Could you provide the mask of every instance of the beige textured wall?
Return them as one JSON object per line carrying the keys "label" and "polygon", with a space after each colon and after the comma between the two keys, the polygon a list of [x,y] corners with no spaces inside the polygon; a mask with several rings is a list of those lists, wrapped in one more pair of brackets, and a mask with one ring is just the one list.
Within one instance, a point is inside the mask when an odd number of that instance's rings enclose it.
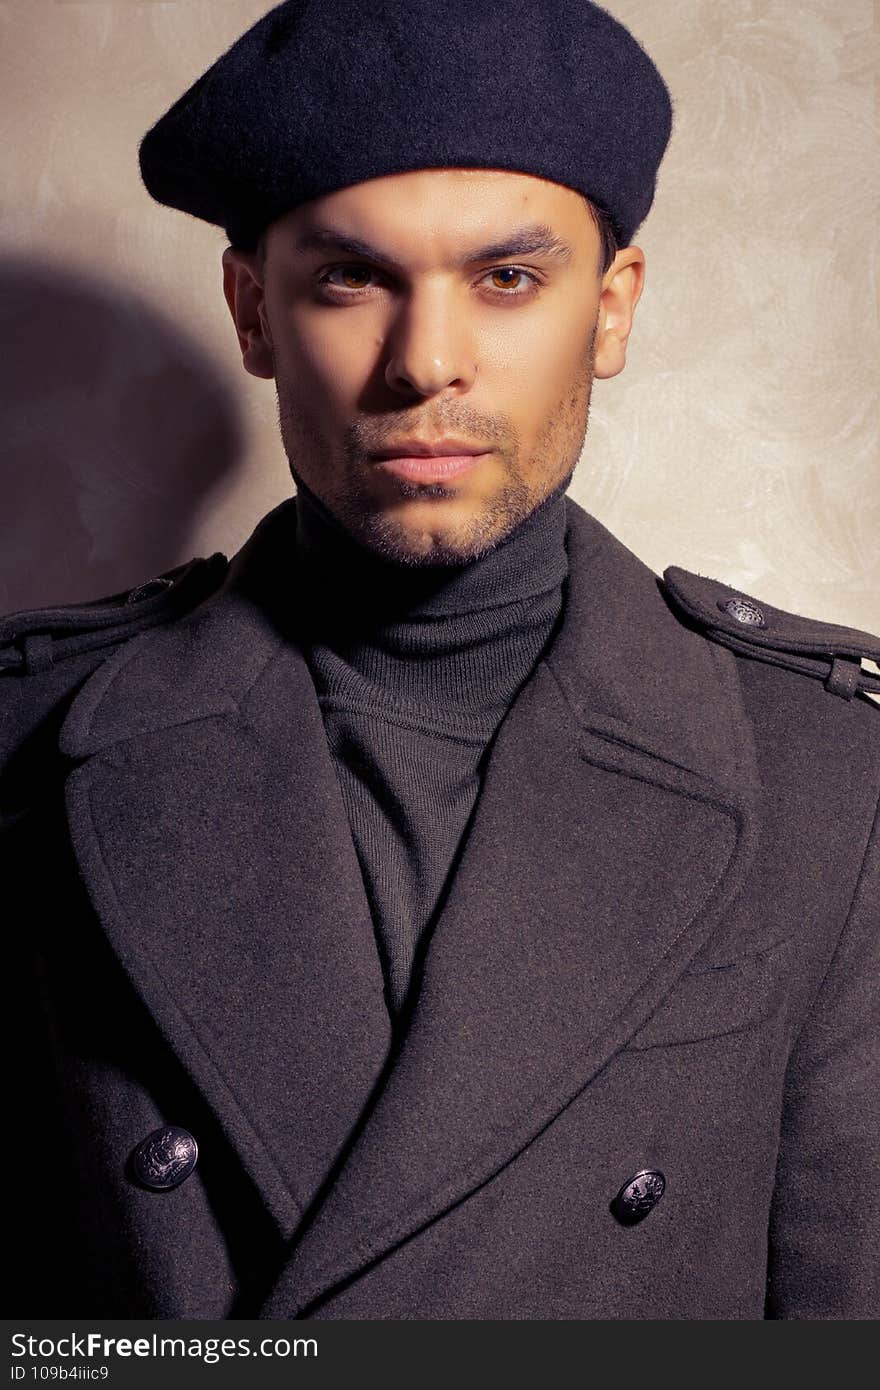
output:
{"label": "beige textured wall", "polygon": [[[729,581],[778,605],[880,632],[880,456],[878,452],[878,203],[877,18],[868,0],[612,0],[606,7],[630,26],[662,68],[676,103],[676,125],[652,212],[636,239],[647,255],[647,278],[623,375],[596,383],[587,445],[571,491],[656,571],[673,562]],[[245,375],[221,290],[222,231],[153,204],[140,183],[135,150],[145,128],[269,5],[265,0],[0,0],[0,318],[2,322],[3,492],[0,575],[0,611],[92,598],[133,584],[198,553],[237,549],[263,514],[293,490],[276,427],[274,385]]]}

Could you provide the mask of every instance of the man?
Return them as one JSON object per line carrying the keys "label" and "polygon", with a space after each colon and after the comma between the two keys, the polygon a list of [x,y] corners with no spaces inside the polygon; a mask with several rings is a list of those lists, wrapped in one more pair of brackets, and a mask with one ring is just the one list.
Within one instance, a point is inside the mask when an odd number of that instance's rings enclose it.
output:
{"label": "man", "polygon": [[30,1314],[226,1318],[865,1318],[877,1311],[877,963],[880,890],[880,682],[861,662],[880,657],[880,639],[800,617],[673,566],[659,580],[565,493],[584,442],[592,380],[621,372],[645,269],[632,235],[649,208],[672,121],[668,92],[651,61],[624,27],[590,3],[481,5],[281,4],[236,43],[144,137],[140,166],[153,196],[227,229],[223,284],[248,372],[276,379],[282,437],[297,488],[233,558],[196,559],[126,596],[3,619],[7,884],[23,884],[15,991],[22,1002],[23,1232],[16,1265]]}

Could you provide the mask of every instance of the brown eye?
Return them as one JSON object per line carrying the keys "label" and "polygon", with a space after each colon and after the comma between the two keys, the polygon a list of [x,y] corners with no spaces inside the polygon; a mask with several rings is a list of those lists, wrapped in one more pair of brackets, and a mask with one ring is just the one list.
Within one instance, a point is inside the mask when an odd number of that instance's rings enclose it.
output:
{"label": "brown eye", "polygon": [[363,284],[350,284],[351,279],[364,281],[369,278],[370,273],[366,268],[356,267],[343,267],[340,272],[344,278],[347,288],[364,288]]}
{"label": "brown eye", "polygon": [[[336,266],[329,270],[322,276],[321,283],[329,284],[333,288],[340,288],[352,290],[358,290],[366,287],[365,283],[373,273],[369,267],[356,265]],[[330,278],[335,275],[343,276],[343,280],[341,285]],[[356,281],[360,279],[361,283],[349,283],[353,280]]]}
{"label": "brown eye", "polygon": [[[529,297],[538,291],[540,283],[537,277],[525,269],[514,266],[502,266],[491,269],[484,278],[496,283],[490,285],[490,292],[500,299],[504,298],[511,299]],[[521,287],[523,281],[528,282],[525,287]]]}
{"label": "brown eye", "polygon": [[[494,277],[512,276],[521,279],[523,275],[523,272],[513,267],[503,267],[489,273]],[[503,280],[503,283],[496,287],[507,289],[516,289],[516,285],[509,280]]]}

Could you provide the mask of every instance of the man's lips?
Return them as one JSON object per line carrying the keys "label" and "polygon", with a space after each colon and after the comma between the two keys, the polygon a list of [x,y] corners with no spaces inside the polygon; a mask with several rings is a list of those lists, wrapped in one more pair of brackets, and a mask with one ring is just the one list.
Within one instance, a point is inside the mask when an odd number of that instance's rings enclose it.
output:
{"label": "man's lips", "polygon": [[402,455],[387,457],[372,457],[372,463],[379,470],[410,481],[425,482],[450,480],[471,472],[490,456],[492,450],[480,453],[422,456]]}

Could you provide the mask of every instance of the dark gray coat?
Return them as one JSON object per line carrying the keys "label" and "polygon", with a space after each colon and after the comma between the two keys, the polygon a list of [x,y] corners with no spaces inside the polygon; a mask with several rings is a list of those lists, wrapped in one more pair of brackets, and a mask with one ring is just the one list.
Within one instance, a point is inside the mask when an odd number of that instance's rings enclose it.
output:
{"label": "dark gray coat", "polygon": [[[737,591],[673,568],[663,582],[569,498],[570,574],[563,625],[500,727],[450,900],[425,954],[419,999],[400,1046],[394,1049],[370,913],[307,667],[284,622],[296,599],[279,522],[292,500],[267,516],[227,570],[222,556],[178,568],[165,595],[0,619],[4,737],[4,890],[18,1015],[17,1102],[20,1312],[33,1316],[294,1317],[325,1319],[869,1318],[878,1315],[878,938],[880,934],[880,715],[858,657],[880,657],[880,640],[762,607],[763,629],[718,608]],[[166,1123],[185,1127],[200,1144],[196,1169],[172,1191],[148,1191],[133,1179],[130,1157],[139,1140]],[[663,1172],[666,1191],[644,1220],[626,1225],[612,1199],[643,1169]]]}

